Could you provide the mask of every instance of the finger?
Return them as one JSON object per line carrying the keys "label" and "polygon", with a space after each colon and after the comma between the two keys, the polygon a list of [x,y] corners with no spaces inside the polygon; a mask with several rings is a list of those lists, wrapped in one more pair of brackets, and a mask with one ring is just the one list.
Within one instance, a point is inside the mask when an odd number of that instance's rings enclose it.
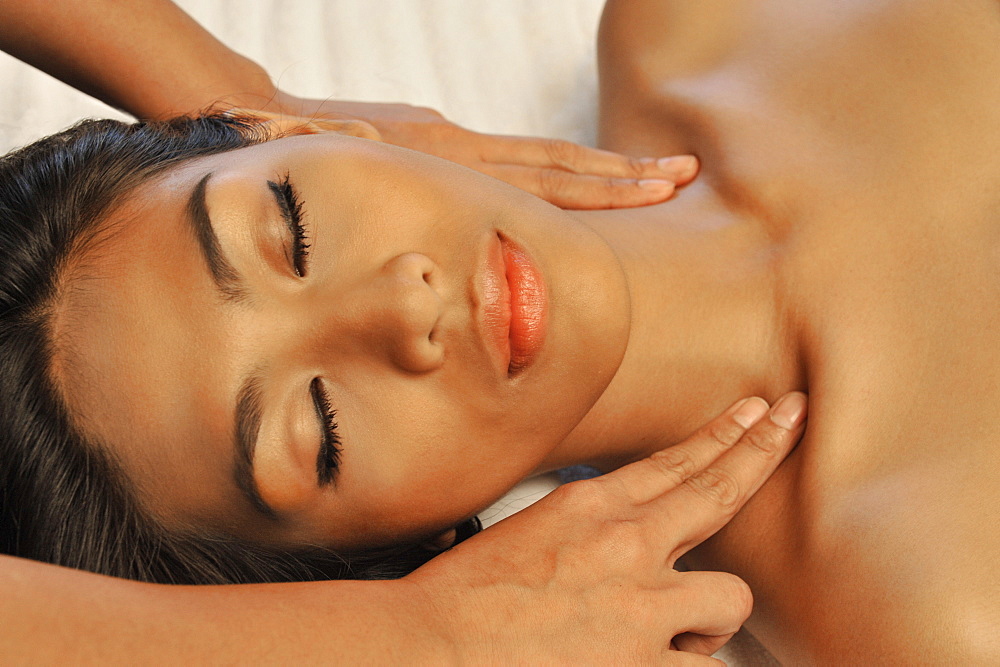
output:
{"label": "finger", "polygon": [[235,107],[222,112],[226,116],[259,122],[265,126],[270,137],[273,138],[329,132],[380,141],[381,137],[377,129],[367,122],[356,119],[338,119],[298,116],[260,110]]}
{"label": "finger", "polygon": [[677,545],[667,561],[671,566],[679,557],[712,535],[728,522],[760,487],[793,448],[803,432],[806,414],[806,397],[803,393],[793,392],[781,398],[769,411],[768,418],[760,419],[737,442],[708,467],[691,475],[670,492],[644,506],[667,521],[659,521],[661,538]]}
{"label": "finger", "polygon": [[673,642],[676,650],[684,652],[710,656],[719,650],[727,643],[731,640],[735,633],[732,633],[720,636],[711,636],[701,635],[694,633],[685,633],[675,636]]}
{"label": "finger", "polygon": [[678,650],[710,655],[719,649],[743,624],[752,612],[753,600],[750,588],[743,580],[730,573],[695,571],[674,574],[675,584],[670,590],[673,602],[672,609],[678,610],[674,626],[670,631],[675,634],[673,642]]}
{"label": "finger", "polygon": [[692,475],[708,467],[725,451],[737,443],[749,428],[767,414],[769,405],[763,399],[754,397],[739,401],[683,442],[655,453],[649,457],[621,468],[596,479],[600,483],[617,484],[635,504],[643,504],[663,495],[681,484]]}
{"label": "finger", "polygon": [[663,657],[663,662],[672,666],[709,667],[725,667],[725,663],[717,659],[697,654],[680,651],[672,646]]}
{"label": "finger", "polygon": [[382,141],[380,133],[374,126],[367,122],[355,119],[338,120],[317,118],[317,119],[310,121],[309,125],[314,128],[316,132],[333,132],[339,134],[367,139],[375,141]]}
{"label": "finger", "polygon": [[491,140],[479,151],[484,162],[542,168],[549,168],[579,174],[588,174],[608,177],[637,179],[650,178],[661,178],[680,184],[686,183],[693,179],[698,170],[698,160],[693,156],[674,156],[662,158],[645,157],[635,158],[604,150],[586,147],[565,140],[496,135],[486,135]]}
{"label": "finger", "polygon": [[324,133],[332,133],[368,139],[381,142],[381,137],[378,131],[371,125],[364,121],[356,120],[310,119],[305,117],[289,116],[283,116],[270,122],[270,131],[275,138]]}
{"label": "finger", "polygon": [[479,170],[544,199],[561,208],[583,210],[622,208],[648,205],[665,201],[673,195],[676,187],[672,181],[661,179],[635,179],[576,174],[552,168],[535,168],[505,165],[481,165]]}

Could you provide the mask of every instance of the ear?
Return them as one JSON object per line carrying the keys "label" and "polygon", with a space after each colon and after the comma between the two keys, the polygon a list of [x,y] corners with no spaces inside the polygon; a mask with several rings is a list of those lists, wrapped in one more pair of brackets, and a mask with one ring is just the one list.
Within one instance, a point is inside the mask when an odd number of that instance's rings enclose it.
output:
{"label": "ear", "polygon": [[452,528],[439,535],[439,536],[422,544],[423,548],[429,551],[439,552],[449,549],[455,544],[457,536],[457,530]]}

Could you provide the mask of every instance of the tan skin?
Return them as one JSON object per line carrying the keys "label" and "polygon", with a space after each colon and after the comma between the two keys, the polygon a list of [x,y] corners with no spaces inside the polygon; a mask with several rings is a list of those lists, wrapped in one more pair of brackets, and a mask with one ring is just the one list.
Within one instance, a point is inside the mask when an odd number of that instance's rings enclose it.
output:
{"label": "tan skin", "polygon": [[[1000,10],[994,2],[896,2],[825,8],[796,2],[685,3],[620,0],[606,8],[601,36],[602,146],[625,152],[672,150],[696,152],[704,162],[701,178],[674,203],[628,218],[645,234],[654,222],[666,248],[685,248],[664,262],[672,287],[717,299],[719,292],[763,307],[728,326],[757,333],[758,346],[735,359],[721,358],[730,329],[713,328],[720,340],[696,340],[703,351],[664,367],[660,391],[709,386],[684,375],[714,359],[715,401],[752,387],[766,396],[791,386],[809,387],[811,423],[803,444],[740,516],[697,554],[700,565],[730,569],[749,581],[759,600],[749,627],[779,659],[789,662],[875,659],[909,662],[995,662],[1000,652],[1000,590],[993,564],[1000,561],[1000,533],[990,516],[1000,503],[1000,425],[995,419],[1000,361],[997,264],[1000,176]],[[681,392],[665,402],[678,410],[664,416],[664,403],[635,405],[646,393],[625,391],[631,411],[658,416],[682,430],[698,420],[711,403]],[[692,342],[676,324],[696,326],[725,312],[691,303],[667,330],[688,351]]]}
{"label": "tan skin", "polygon": [[[573,485],[400,581],[191,588],[147,585],[1,556],[0,648],[10,660],[84,662],[185,660],[277,662],[326,660],[404,662],[552,660],[661,661],[669,647],[709,655],[745,620],[751,606],[747,586],[731,575],[675,572],[672,560],[725,524],[801,436],[802,423],[785,429],[790,413],[803,416],[799,397],[775,405],[770,419],[759,419],[767,405],[758,399],[731,408],[671,452],[688,451],[696,463],[681,476],[655,456],[591,483]],[[373,138],[437,154],[519,186],[567,208],[633,206],[662,201],[693,176],[696,166],[690,158],[636,159],[552,140],[482,135],[450,124],[433,111],[401,105],[302,100],[277,89],[262,68],[225,47],[166,0],[41,2],[22,0],[0,6],[0,47],[63,80],[143,119],[191,112],[222,102],[265,117],[272,131],[331,131]],[[671,652],[670,663],[703,665],[709,660],[690,653]],[[743,492],[738,496],[718,493],[720,476],[734,481]]]}
{"label": "tan skin", "polygon": [[[625,213],[561,214],[502,187],[479,182],[481,200],[466,204],[446,185],[464,178],[452,169],[356,140],[291,139],[217,158],[220,169],[300,173],[304,154],[338,165],[362,152],[364,170],[393,172],[401,209],[374,194],[347,210],[356,217],[384,211],[394,236],[375,240],[360,229],[336,248],[381,270],[409,252],[423,256],[444,277],[469,269],[444,263],[462,244],[444,233],[428,238],[402,219],[435,211],[438,192],[455,199],[458,216],[447,229],[487,231],[498,224],[533,253],[554,293],[551,335],[536,365],[514,383],[502,418],[465,391],[454,411],[433,416],[501,455],[499,473],[511,476],[581,460],[612,468],[669,445],[738,395],[776,396],[793,387],[811,391],[810,429],[801,448],[727,530],[697,553],[697,563],[733,569],[753,586],[760,602],[750,626],[780,660],[988,661],[997,656],[998,590],[987,564],[1000,561],[1000,535],[984,515],[997,504],[996,401],[996,186],[1000,172],[996,135],[1000,101],[996,6],[923,2],[832,20],[815,10],[764,3],[753,11],[621,1],[608,7],[602,35],[603,131],[607,147],[624,152],[695,152],[705,162],[703,177],[667,207]],[[222,498],[224,451],[203,446],[230,440],[207,437],[198,443],[206,459],[194,470],[158,457],[156,475],[140,442],[168,451],[170,434],[230,428],[228,408],[176,415],[176,396],[199,391],[179,370],[172,340],[156,341],[134,323],[163,328],[150,292],[171,299],[171,280],[196,280],[167,330],[205,338],[196,367],[209,383],[201,396],[232,395],[234,369],[262,356],[283,354],[281,368],[302,387],[340,348],[311,361],[339,320],[321,317],[323,300],[296,309],[275,297],[253,300],[255,326],[279,306],[289,336],[233,334],[238,319],[216,301],[191,239],[178,234],[178,191],[186,193],[214,158],[190,165],[152,186],[159,214],[150,217],[134,202],[117,214],[122,226],[87,263],[101,316],[88,321],[67,317],[78,337],[57,366],[80,420],[119,454],[150,505],[168,520],[221,522],[236,532],[260,529],[244,510]],[[359,334],[404,312],[388,309],[371,321],[372,304],[405,304],[393,297],[350,308],[351,296],[378,276],[371,270],[344,284],[335,274],[315,279],[348,303],[341,339],[373,383],[443,408],[456,388],[489,388],[460,327],[441,338],[446,360],[409,368],[398,338]],[[345,425],[342,489],[306,489],[291,458],[254,472],[271,497],[292,499],[293,529],[271,533],[271,540],[313,538],[353,546],[322,518],[373,521],[363,502],[338,507],[337,493],[352,494],[348,473],[389,480],[395,457],[371,465],[360,458],[378,454],[359,426],[352,456],[347,432],[352,410],[380,428],[379,406],[341,392],[338,417]],[[415,495],[401,507],[376,484],[358,484],[383,513],[372,536],[431,534],[489,502],[492,490],[464,484],[446,499],[433,495],[446,472],[470,463],[467,449],[446,445],[447,459],[405,479]],[[123,382],[101,387],[103,404],[128,405],[121,392],[164,392],[142,416],[107,414],[77,391],[108,332],[126,356],[107,369]],[[214,217],[256,220],[251,197],[218,195],[209,205]],[[309,410],[300,398],[269,408],[305,425]],[[415,282],[451,306],[449,283],[431,281],[432,269]],[[404,446],[423,453],[420,427],[438,427],[420,416]],[[571,302],[580,278],[595,280],[585,304]],[[308,206],[335,192],[339,182],[313,187]],[[601,342],[596,349],[576,347],[570,329]],[[525,447],[490,441],[497,425]],[[962,36],[963,52],[952,52],[939,32]],[[318,245],[322,226],[346,223],[315,211]],[[293,440],[264,426],[273,450]],[[261,270],[262,287],[279,285],[274,266]],[[175,474],[194,480],[189,487],[156,481]],[[320,337],[310,346],[288,343],[304,333]],[[572,391],[566,400],[551,400],[554,387]],[[63,302],[64,315],[86,304]],[[585,317],[595,303],[603,317]],[[412,503],[422,493],[435,504]]]}
{"label": "tan skin", "polygon": [[[75,663],[193,661],[275,663],[330,661],[422,664],[514,662],[707,665],[721,663],[707,657],[723,644],[750,614],[751,598],[747,585],[729,573],[674,571],[674,560],[723,526],[764,482],[799,439],[804,428],[803,396],[793,394],[770,409],[760,397],[739,401],[665,454],[653,456],[593,480],[562,486],[541,501],[445,553],[402,580],[344,581],[234,586],[163,586],[122,580],[1,556],[0,579],[4,586],[0,646],[8,659],[35,663],[71,660]],[[676,463],[680,454],[688,464],[680,475]]]}
{"label": "tan skin", "polygon": [[[315,541],[349,548],[358,535],[368,544],[450,526],[478,511],[539,466],[546,453],[578,423],[616,372],[628,334],[628,302],[617,258],[595,233],[538,199],[453,164],[375,142],[332,135],[289,138],[199,161],[146,187],[112,219],[112,233],[66,275],[67,286],[78,272],[95,285],[67,298],[54,324],[68,342],[57,370],[84,428],[103,440],[126,445],[119,452],[148,495],[171,498],[169,519],[185,521],[211,507],[221,523],[243,522],[246,533],[284,541]],[[511,378],[484,326],[485,275],[499,246],[498,232],[519,242],[543,269],[550,303],[546,346],[532,367]],[[254,464],[255,484],[278,520],[263,520],[239,494],[231,476],[236,398],[248,374],[260,375],[262,417]],[[245,296],[232,300],[220,295],[192,232],[187,209],[195,184],[210,173],[204,200],[222,252],[240,275]],[[323,433],[310,384],[317,377],[334,408],[343,451],[336,483],[319,487],[315,462]],[[286,174],[300,201],[309,248],[299,277],[290,232],[271,186]],[[76,390],[96,376],[103,379],[93,392]],[[486,460],[495,468],[488,481],[477,474]],[[158,443],[153,458],[144,436]]]}

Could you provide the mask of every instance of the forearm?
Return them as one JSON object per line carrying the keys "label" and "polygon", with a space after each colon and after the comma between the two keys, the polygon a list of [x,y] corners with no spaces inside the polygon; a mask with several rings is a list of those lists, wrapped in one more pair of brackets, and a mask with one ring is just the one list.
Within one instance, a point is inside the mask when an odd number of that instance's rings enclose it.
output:
{"label": "forearm", "polygon": [[450,646],[431,623],[429,604],[419,589],[405,581],[355,582],[351,581],[245,586],[187,587],[159,586],[109,578],[0,555],[0,654],[12,662],[45,663],[69,660],[86,663],[171,661],[201,663],[330,661],[335,662],[438,662],[449,657]]}
{"label": "forearm", "polygon": [[675,559],[725,525],[772,472],[802,434],[805,412],[804,397],[789,396],[769,411],[761,399],[742,400],[697,433],[653,459],[636,462],[597,479],[565,485],[532,506],[434,558],[403,580],[366,582],[344,581],[244,586],[171,587],[130,582],[0,555],[0,654],[10,663],[98,662],[295,663],[301,662],[398,663],[662,663],[673,648],[688,652],[684,664],[698,664],[697,653],[712,654],[746,620],[751,608],[750,592],[740,579],[721,573],[676,572]]}
{"label": "forearm", "polygon": [[264,108],[276,92],[266,72],[257,64],[226,47],[172,2],[165,0],[66,0],[56,3],[45,0],[22,0],[0,3],[0,49],[109,104],[142,118],[167,117],[198,110],[219,101],[239,106]]}

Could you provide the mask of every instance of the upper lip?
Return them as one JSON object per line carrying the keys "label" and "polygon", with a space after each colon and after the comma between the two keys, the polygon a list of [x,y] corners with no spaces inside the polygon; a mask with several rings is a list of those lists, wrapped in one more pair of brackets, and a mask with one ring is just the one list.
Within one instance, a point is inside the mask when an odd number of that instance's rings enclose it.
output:
{"label": "upper lip", "polygon": [[545,286],[540,273],[522,247],[513,240],[497,233],[488,245],[477,284],[479,285],[477,311],[480,336],[488,353],[493,358],[500,376],[512,378],[530,366],[543,343],[547,326]]}
{"label": "upper lip", "polygon": [[478,278],[475,292],[477,299],[477,318],[481,337],[488,354],[495,362],[498,372],[506,377],[510,363],[510,343],[509,336],[511,312],[510,290],[507,278],[501,238],[494,234],[487,245]]}

